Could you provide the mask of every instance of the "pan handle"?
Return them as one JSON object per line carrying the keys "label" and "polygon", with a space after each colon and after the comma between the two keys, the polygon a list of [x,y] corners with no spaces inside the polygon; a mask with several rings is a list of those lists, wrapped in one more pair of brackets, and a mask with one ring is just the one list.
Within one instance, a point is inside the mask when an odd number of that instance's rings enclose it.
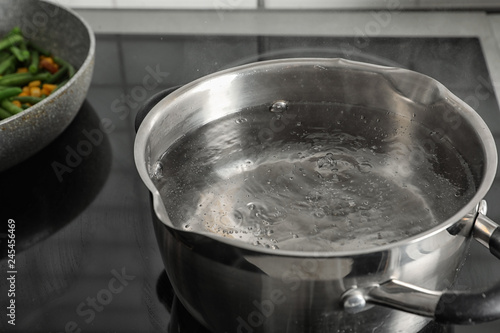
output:
{"label": "pan handle", "polygon": [[182,86],[174,86],[176,87],[169,88],[161,91],[157,93],[148,99],[142,106],[137,113],[135,119],[135,131],[137,132],[140,126],[144,119],[154,106],[160,102],[161,100],[174,91],[181,87]]}
{"label": "pan handle", "polygon": [[[482,323],[500,319],[500,282],[485,290],[475,291],[433,291],[418,287],[395,279],[392,279],[381,284],[363,288],[354,288],[345,292],[342,297],[345,312],[355,313],[362,311],[367,303],[381,305],[415,314],[433,318],[437,323],[460,325]],[[484,199],[479,205],[473,231],[473,237],[489,249],[491,253],[500,259],[500,227],[495,223],[485,216],[487,208]]]}
{"label": "pan handle", "polygon": [[485,200],[482,200],[479,206],[478,211],[478,215],[475,222],[474,227],[473,236],[477,241],[490,250],[493,255],[500,259],[500,227],[494,222],[486,216],[487,204]]}

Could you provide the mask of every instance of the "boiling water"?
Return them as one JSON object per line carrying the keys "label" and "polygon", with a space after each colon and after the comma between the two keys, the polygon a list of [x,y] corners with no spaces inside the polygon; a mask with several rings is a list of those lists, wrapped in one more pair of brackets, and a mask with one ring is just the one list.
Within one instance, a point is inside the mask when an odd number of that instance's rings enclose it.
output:
{"label": "boiling water", "polygon": [[319,111],[311,107],[301,106],[283,115],[273,115],[264,108],[242,111],[208,124],[185,136],[169,149],[156,164],[153,179],[161,194],[171,221],[174,225],[188,231],[213,233],[222,237],[229,237],[256,245],[277,249],[308,251],[335,251],[367,248],[399,241],[429,229],[451,216],[471,198],[475,190],[470,172],[461,157],[449,147],[445,162],[454,166],[453,174],[460,174],[465,181],[453,181],[435,171],[440,162],[435,152],[411,140],[411,132],[430,131],[418,125],[416,121],[404,119],[406,126],[382,127],[380,119],[400,124],[400,117],[376,111],[344,109],[339,106],[322,106]]}

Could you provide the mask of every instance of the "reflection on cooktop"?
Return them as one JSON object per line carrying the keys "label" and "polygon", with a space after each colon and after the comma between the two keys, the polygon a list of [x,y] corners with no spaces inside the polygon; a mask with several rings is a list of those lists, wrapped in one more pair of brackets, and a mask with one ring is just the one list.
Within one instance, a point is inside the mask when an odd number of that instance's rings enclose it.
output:
{"label": "reflection on cooktop", "polygon": [[[88,138],[89,130],[99,128],[100,119],[87,100],[69,127],[54,141],[35,155],[23,162],[0,174],[0,182],[3,190],[0,195],[2,222],[11,219],[15,221],[15,251],[14,261],[17,271],[15,297],[21,305],[18,309],[18,318],[44,306],[64,293],[70,288],[69,282],[80,274],[82,261],[85,256],[86,231],[83,225],[72,223],[74,218],[83,212],[95,198],[105,183],[111,168],[111,148],[108,138],[102,133],[92,132],[93,138]],[[6,272],[7,241],[1,240],[0,256],[2,272]],[[1,278],[0,287],[3,295],[9,281]],[[7,232],[7,223],[1,223],[2,233]],[[93,154],[85,154],[91,149]]]}
{"label": "reflection on cooktop", "polygon": [[[0,200],[8,209],[2,210],[1,214],[7,214],[10,219],[25,221],[16,234],[16,247],[18,252],[27,249],[34,244],[42,241],[62,228],[85,209],[95,197],[103,185],[110,171],[112,154],[109,141],[105,134],[100,131],[100,119],[87,100],[73,121],[63,133],[49,145],[32,157],[25,161],[0,174],[0,184],[10,190],[0,192]],[[2,248],[0,258],[4,258],[7,252]],[[85,191],[79,190],[85,187]]]}

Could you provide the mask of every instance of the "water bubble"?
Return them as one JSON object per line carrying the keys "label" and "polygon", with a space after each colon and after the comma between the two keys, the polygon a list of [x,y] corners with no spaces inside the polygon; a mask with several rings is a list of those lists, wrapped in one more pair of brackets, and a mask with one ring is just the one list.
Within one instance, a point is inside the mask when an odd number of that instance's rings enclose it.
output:
{"label": "water bubble", "polygon": [[317,161],[318,168],[322,168],[326,163],[325,159],[322,158]]}
{"label": "water bubble", "polygon": [[316,202],[320,200],[322,194],[320,192],[316,191],[311,191],[313,192],[309,192],[306,196],[305,199],[310,202]]}
{"label": "water bubble", "polygon": [[233,213],[233,216],[234,220],[238,223],[236,224],[241,224],[243,221],[243,215],[239,210],[235,210]]}
{"label": "water bubble", "polygon": [[358,169],[362,172],[370,172],[373,167],[370,163],[366,162],[365,162],[358,164]]}
{"label": "water bubble", "polygon": [[317,218],[322,218],[326,216],[327,215],[323,212],[325,211],[315,211],[313,215]]}
{"label": "water bubble", "polygon": [[253,236],[257,237],[261,235],[261,230],[262,229],[258,228],[254,230],[252,234],[253,234]]}
{"label": "water bubble", "polygon": [[238,118],[240,119],[236,119],[235,122],[237,124],[241,124],[247,122],[247,119],[245,118]]}

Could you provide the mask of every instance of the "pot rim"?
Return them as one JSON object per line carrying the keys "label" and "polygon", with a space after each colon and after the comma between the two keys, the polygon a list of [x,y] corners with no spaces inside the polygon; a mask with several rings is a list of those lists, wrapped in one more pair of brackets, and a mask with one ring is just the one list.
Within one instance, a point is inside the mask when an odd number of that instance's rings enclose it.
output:
{"label": "pot rim", "polygon": [[[153,196],[153,206],[158,219],[166,226],[171,229],[194,234],[206,236],[216,241],[248,251],[257,255],[264,254],[277,256],[298,257],[307,258],[350,257],[378,252],[393,250],[397,248],[422,241],[444,231],[464,218],[469,218],[471,211],[475,215],[479,203],[484,197],[490,188],[494,180],[498,162],[497,150],[493,136],[487,125],[478,113],[439,82],[430,76],[406,69],[377,65],[338,58],[287,58],[255,62],[220,71],[204,76],[181,87],[167,96],[154,106],[145,118],[137,131],[134,147],[134,154],[136,167],[141,178]],[[443,98],[453,102],[460,106],[460,113],[474,128],[483,145],[480,149],[484,150],[484,157],[483,176],[474,196],[470,199],[468,203],[446,220],[432,228],[418,234],[393,243],[356,250],[340,251],[296,251],[258,247],[248,243],[229,238],[218,236],[208,232],[191,232],[174,227],[169,220],[160,195],[150,178],[146,166],[146,149],[150,132],[161,113],[165,112],[164,105],[169,101],[180,97],[186,92],[210,81],[225,76],[231,76],[252,71],[260,67],[282,65],[320,65],[320,63],[328,63],[329,65],[344,66],[357,70],[369,70],[381,73],[387,72],[398,73],[404,73],[425,78],[435,84]]]}

